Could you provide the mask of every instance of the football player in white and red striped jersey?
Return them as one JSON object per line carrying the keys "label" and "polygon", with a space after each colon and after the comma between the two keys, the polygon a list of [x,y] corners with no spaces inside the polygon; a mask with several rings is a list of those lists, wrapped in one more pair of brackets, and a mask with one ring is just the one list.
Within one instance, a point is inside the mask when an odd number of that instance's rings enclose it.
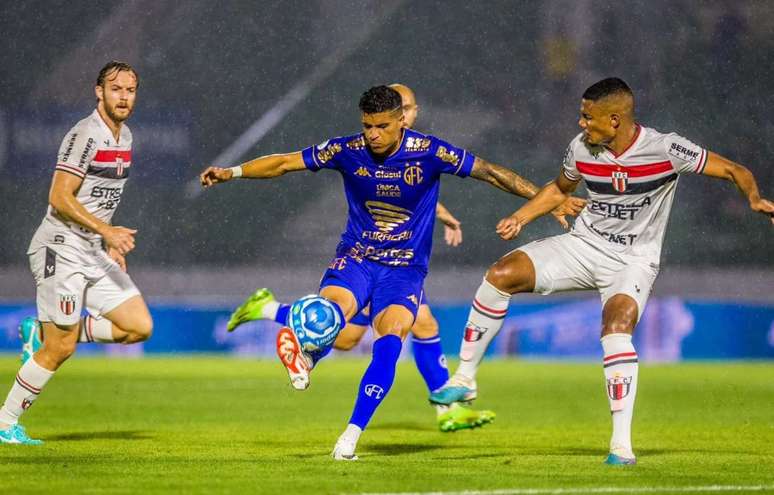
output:
{"label": "football player in white and red striped jersey", "polygon": [[515,238],[526,224],[550,211],[568,197],[583,178],[588,189],[589,201],[570,233],[529,243],[506,255],[490,268],[474,299],[460,353],[461,363],[456,373],[442,389],[431,395],[431,400],[443,404],[475,398],[476,392],[475,375],[487,347],[501,327],[512,295],[523,292],[549,293],[582,289],[598,289],[603,303],[601,338],[603,362],[613,426],[607,464],[635,464],[630,432],[638,374],[638,358],[632,342],[632,333],[643,312],[659,268],[661,247],[678,179],[681,174],[701,174],[730,181],[742,192],[753,211],[767,214],[774,223],[774,203],[761,197],[754,177],[747,168],[709,151],[674,133],[667,134],[642,126],[634,120],[634,94],[625,82],[617,78],[608,78],[594,84],[583,94],[579,124],[583,131],[569,144],[559,176],[513,214],[497,223],[497,232],[505,241]]}
{"label": "football player in white and red striped jersey", "polygon": [[[133,249],[135,230],[110,224],[121,198],[124,186],[132,166],[132,135],[124,122],[132,113],[138,85],[137,72],[126,63],[111,61],[100,70],[95,88],[97,108],[68,132],[61,145],[49,196],[48,210],[28,248],[31,269],[37,285],[37,319],[26,319],[19,330],[25,345],[22,366],[0,412],[0,443],[36,445],[43,442],[29,438],[18,422],[19,416],[33,403],[55,371],[74,351],[78,342],[91,342],[131,344],[149,339],[152,331],[152,319],[143,298],[126,271],[125,255]],[[30,349],[30,343],[42,340],[41,349]],[[84,307],[88,314],[82,317]]]}

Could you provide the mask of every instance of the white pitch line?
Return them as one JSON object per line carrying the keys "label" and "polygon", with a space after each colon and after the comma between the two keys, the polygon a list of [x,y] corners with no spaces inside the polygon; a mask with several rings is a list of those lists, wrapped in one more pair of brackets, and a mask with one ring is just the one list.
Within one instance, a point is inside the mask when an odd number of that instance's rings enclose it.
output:
{"label": "white pitch line", "polygon": [[585,494],[617,494],[660,493],[704,493],[727,492],[754,491],[761,492],[774,491],[774,485],[707,485],[705,486],[648,487],[636,487],[624,488],[620,487],[556,488],[522,488],[487,490],[474,490],[439,492],[416,492],[362,493],[358,495],[562,495]]}

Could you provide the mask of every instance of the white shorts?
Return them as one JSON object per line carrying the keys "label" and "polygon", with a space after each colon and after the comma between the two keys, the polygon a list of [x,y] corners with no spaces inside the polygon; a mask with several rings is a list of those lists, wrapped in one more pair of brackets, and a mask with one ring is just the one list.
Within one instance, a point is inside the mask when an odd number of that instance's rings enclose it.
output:
{"label": "white shorts", "polygon": [[82,251],[63,246],[48,246],[40,248],[29,256],[31,270],[37,286],[37,301],[38,319],[45,322],[51,321],[58,325],[73,325],[79,321],[83,307],[94,317],[99,317],[111,311],[130,298],[140,294],[130,277],[100,248]]}
{"label": "white shorts", "polygon": [[613,252],[607,252],[576,235],[568,233],[535,241],[517,249],[527,254],[533,263],[536,274],[536,280],[534,292],[542,294],[574,290],[595,289],[599,291],[603,305],[615,294],[625,294],[633,298],[638,306],[638,320],[642,315],[658,272],[658,264],[642,257],[628,256]]}

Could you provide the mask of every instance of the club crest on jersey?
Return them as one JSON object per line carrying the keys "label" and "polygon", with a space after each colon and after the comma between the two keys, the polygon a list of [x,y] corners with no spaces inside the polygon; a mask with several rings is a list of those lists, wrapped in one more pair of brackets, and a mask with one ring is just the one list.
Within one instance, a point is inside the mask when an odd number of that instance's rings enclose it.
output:
{"label": "club crest on jersey", "polygon": [[620,400],[628,396],[631,387],[632,377],[616,376],[607,380],[607,386],[608,394],[611,400]]}
{"label": "club crest on jersey", "polygon": [[464,340],[467,342],[475,342],[479,341],[488,330],[488,329],[476,325],[470,322],[467,323],[464,333]]}
{"label": "club crest on jersey", "polygon": [[615,190],[621,193],[625,192],[628,184],[628,173],[623,171],[613,171],[612,174],[611,179],[613,187]]}
{"label": "club crest on jersey", "polygon": [[423,174],[419,162],[414,163],[416,164],[405,164],[407,165],[403,173],[403,178],[406,184],[412,186],[416,184],[417,185],[423,182]]}
{"label": "club crest on jersey", "polygon": [[72,314],[75,310],[76,302],[76,296],[71,294],[59,294],[59,302],[60,310],[63,314],[68,316]]}

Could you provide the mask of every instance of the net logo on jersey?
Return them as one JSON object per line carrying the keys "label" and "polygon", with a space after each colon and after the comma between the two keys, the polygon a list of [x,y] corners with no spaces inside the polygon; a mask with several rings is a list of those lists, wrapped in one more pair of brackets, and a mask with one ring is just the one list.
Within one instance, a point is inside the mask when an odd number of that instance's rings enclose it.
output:
{"label": "net logo on jersey", "polygon": [[621,193],[625,192],[628,184],[628,173],[623,171],[612,171],[611,177],[613,188],[617,191]]}
{"label": "net logo on jersey", "polygon": [[71,294],[59,294],[59,304],[60,310],[63,314],[67,316],[71,315],[74,311],[76,306],[76,296]]}
{"label": "net logo on jersey", "polygon": [[379,231],[387,233],[391,232],[396,228],[410,220],[413,213],[410,210],[379,201],[367,201],[365,205]]}

